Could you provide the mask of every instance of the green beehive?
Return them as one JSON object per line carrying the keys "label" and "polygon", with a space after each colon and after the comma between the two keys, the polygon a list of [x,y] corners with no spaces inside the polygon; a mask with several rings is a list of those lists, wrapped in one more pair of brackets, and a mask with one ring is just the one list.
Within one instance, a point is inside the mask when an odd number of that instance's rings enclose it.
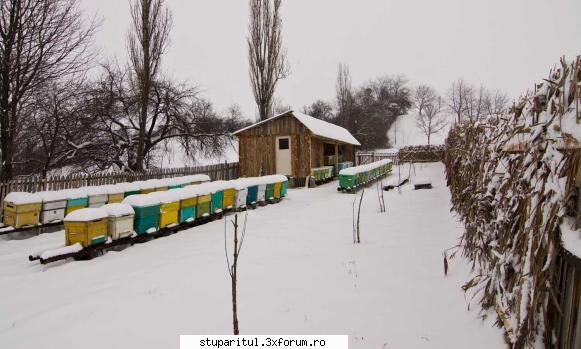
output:
{"label": "green beehive", "polygon": [[267,184],[266,189],[265,197],[266,201],[268,201],[274,199],[274,184]]}
{"label": "green beehive", "polygon": [[196,208],[198,201],[198,195],[195,191],[183,188],[181,189],[175,189],[179,191],[180,202],[179,223],[191,222],[195,220],[196,216]]}
{"label": "green beehive", "polygon": [[224,192],[221,190],[217,190],[211,194],[211,212],[214,213],[218,213],[222,212],[223,208],[223,202]]}
{"label": "green beehive", "polygon": [[287,196],[288,186],[288,180],[283,182],[282,181],[281,190],[281,197],[285,197]]}
{"label": "green beehive", "polygon": [[196,209],[196,218],[200,218],[209,216],[211,213],[211,204],[212,198],[211,194],[206,194],[208,195],[202,195],[198,197],[198,203]]}
{"label": "green beehive", "polygon": [[340,173],[339,178],[339,183],[340,189],[345,190],[351,190],[355,188],[356,186],[355,176],[351,175],[341,175]]}
{"label": "green beehive", "polygon": [[159,226],[160,212],[160,201],[155,196],[151,195],[138,194],[130,196],[124,199],[123,203],[131,205],[135,211],[134,228],[135,232],[139,235],[142,235],[157,231]]}

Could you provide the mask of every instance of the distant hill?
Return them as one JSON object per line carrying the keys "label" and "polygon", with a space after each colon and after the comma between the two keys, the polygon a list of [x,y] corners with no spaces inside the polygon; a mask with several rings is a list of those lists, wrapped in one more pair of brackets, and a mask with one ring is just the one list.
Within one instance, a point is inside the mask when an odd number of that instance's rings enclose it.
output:
{"label": "distant hill", "polygon": [[[405,115],[399,116],[396,122],[391,127],[388,132],[389,141],[391,146],[396,147],[400,147],[414,145],[427,145],[427,136],[417,127],[416,123],[417,113],[411,113]],[[439,133],[431,136],[430,144],[435,145],[444,144],[446,138],[450,128],[450,126],[448,126]],[[449,125],[453,124],[455,115],[447,114],[444,116],[448,121]]]}

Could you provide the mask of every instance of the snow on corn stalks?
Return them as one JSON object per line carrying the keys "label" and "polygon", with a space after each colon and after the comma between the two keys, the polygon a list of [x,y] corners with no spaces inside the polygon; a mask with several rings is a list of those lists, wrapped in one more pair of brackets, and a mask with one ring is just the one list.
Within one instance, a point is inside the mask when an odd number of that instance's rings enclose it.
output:
{"label": "snow on corn stalks", "polygon": [[452,195],[452,206],[464,223],[466,228],[458,246],[459,251],[473,263],[473,277],[464,285],[469,301],[479,303],[484,317],[492,310],[496,313],[497,323],[505,329],[507,340],[513,348],[530,348],[542,339],[547,347],[552,347],[554,334],[547,316],[549,302],[556,302],[555,263],[561,244],[559,225],[569,209],[581,155],[581,108],[579,99],[581,95],[581,56],[568,64],[563,57],[559,67],[552,70],[549,77],[535,87],[535,91],[526,95],[506,115],[492,116],[486,120],[472,124],[458,124],[451,130],[446,143],[445,161],[448,182]]}

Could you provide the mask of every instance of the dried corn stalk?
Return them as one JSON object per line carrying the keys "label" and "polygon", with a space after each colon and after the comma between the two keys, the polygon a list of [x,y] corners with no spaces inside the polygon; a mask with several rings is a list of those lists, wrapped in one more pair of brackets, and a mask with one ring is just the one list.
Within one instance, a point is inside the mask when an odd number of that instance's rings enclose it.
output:
{"label": "dried corn stalk", "polygon": [[[481,304],[483,317],[491,310],[496,312],[498,325],[504,327],[507,339],[514,348],[529,348],[540,339],[552,337],[546,321],[547,307],[554,297],[553,275],[555,271],[555,260],[560,248],[559,224],[565,214],[579,160],[579,151],[571,151],[581,139],[581,126],[577,125],[576,90],[581,77],[581,58],[578,58],[570,65],[562,58],[560,67],[552,71],[548,79],[539,85],[534,96],[526,96],[507,114],[483,123],[457,125],[451,130],[447,140],[445,158],[448,182],[452,195],[452,206],[467,227],[459,245],[463,255],[472,261],[474,276],[463,286],[471,301]],[[552,344],[549,339],[544,344]]]}

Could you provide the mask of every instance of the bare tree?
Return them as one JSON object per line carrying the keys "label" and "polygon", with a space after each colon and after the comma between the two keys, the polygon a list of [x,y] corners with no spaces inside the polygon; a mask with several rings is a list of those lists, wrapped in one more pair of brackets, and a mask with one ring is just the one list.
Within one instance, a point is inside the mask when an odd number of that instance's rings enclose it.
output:
{"label": "bare tree", "polygon": [[338,109],[337,116],[337,120],[340,125],[344,127],[349,127],[349,118],[352,106],[354,102],[351,78],[349,66],[341,63],[338,67],[336,86],[336,94]]}
{"label": "bare tree", "polygon": [[[29,110],[24,111],[27,117],[22,120],[23,128],[21,132],[22,138],[19,142],[19,148],[14,150],[19,160],[13,162],[15,170],[20,173],[40,173],[45,179],[49,171],[61,167],[75,164],[75,149],[72,145],[75,140],[85,138],[82,129],[72,131],[77,121],[86,111],[86,106],[84,102],[85,84],[83,80],[73,79],[64,81],[56,81],[40,86],[35,90],[27,104]],[[74,135],[74,139],[68,139],[70,134]]]}
{"label": "bare tree", "polygon": [[[198,97],[195,89],[173,81],[157,79],[151,86],[150,96],[148,100],[148,110],[143,150],[144,165],[150,166],[155,158],[155,150],[167,140],[176,139],[191,158],[198,154],[213,155],[220,154],[229,141],[228,133],[224,129],[224,124],[210,102]],[[96,121],[89,137],[84,143],[86,149],[92,151],[81,155],[91,158],[93,164],[100,168],[114,166],[122,170],[138,170],[136,164],[139,140],[141,136],[141,90],[135,87],[128,71],[114,66],[105,66],[104,73],[90,93],[88,114]]]}
{"label": "bare tree", "polygon": [[337,100],[340,111],[344,111],[347,107],[352,97],[352,85],[350,71],[349,66],[341,63],[338,67],[336,87]]}
{"label": "bare tree", "polygon": [[333,112],[333,108],[332,105],[322,100],[318,100],[314,102],[309,106],[305,106],[303,109],[304,113],[314,117],[328,122],[332,122],[335,120],[335,116]]}
{"label": "bare tree", "polygon": [[13,177],[13,163],[18,129],[24,118],[23,111],[27,109],[25,105],[30,98],[31,93],[41,85],[57,79],[66,77],[86,70],[93,57],[90,47],[97,25],[95,21],[86,22],[79,6],[78,0],[2,0],[0,4],[0,149],[2,157],[0,171],[3,177]]}
{"label": "bare tree", "polygon": [[283,48],[282,43],[282,20],[280,15],[280,11],[282,0],[250,0],[250,18],[248,42],[250,79],[253,92],[257,106],[259,115],[259,120],[265,120],[271,116],[274,95],[277,83],[288,75],[289,70],[286,58],[286,52]]}
{"label": "bare tree", "polygon": [[133,0],[131,7],[132,28],[128,34],[128,52],[132,70],[131,79],[137,90],[139,95],[138,103],[139,107],[139,116],[137,124],[139,133],[135,161],[131,166],[133,170],[140,171],[144,169],[146,150],[146,134],[148,130],[148,124],[150,101],[153,87],[160,73],[162,58],[169,44],[169,36],[172,25],[172,17],[169,9],[165,7],[164,0]]}
{"label": "bare tree", "polygon": [[238,231],[239,227],[238,222],[238,215],[236,214],[232,223],[234,228],[232,262],[228,252],[226,218],[225,219],[224,235],[226,260],[229,274],[231,281],[232,308],[233,314],[233,335],[239,335],[239,326],[237,308],[237,282],[238,280],[237,275],[238,261],[246,233],[247,214],[246,214],[239,241],[238,236]]}
{"label": "bare tree", "polygon": [[225,116],[224,123],[224,130],[228,132],[233,132],[243,128],[250,125],[251,121],[246,118],[245,117],[242,112],[239,105],[233,103],[228,109]]}
{"label": "bare tree", "polygon": [[272,109],[270,113],[271,116],[276,115],[277,115],[293,110],[293,106],[284,103],[283,99],[281,98],[274,97],[272,100]]}
{"label": "bare tree", "polygon": [[420,85],[416,87],[413,96],[413,103],[418,112],[421,116],[427,106],[436,103],[438,98],[437,93],[434,88],[428,85]]}
{"label": "bare tree", "polygon": [[502,114],[507,110],[509,103],[509,99],[506,94],[499,90],[495,90],[492,92],[488,92],[485,97],[484,101],[486,112],[487,110],[488,115],[498,115]]}
{"label": "bare tree", "polygon": [[447,121],[440,115],[441,109],[441,98],[436,96],[436,100],[424,106],[424,112],[417,115],[416,123],[418,128],[426,135],[428,145],[430,145],[432,135],[439,133],[444,128],[447,126]]}
{"label": "bare tree", "polygon": [[357,211],[357,213],[355,212],[355,208],[357,199],[357,195],[355,196],[353,206],[353,240],[354,244],[360,244],[360,219],[362,202],[365,190],[363,188],[361,194],[359,198],[359,203]]}
{"label": "bare tree", "polygon": [[480,120],[486,116],[486,108],[485,101],[487,97],[488,93],[482,84],[477,91],[473,88],[464,95],[464,104],[465,108],[464,113],[468,119],[471,124]]}
{"label": "bare tree", "polygon": [[457,79],[452,85],[448,92],[448,108],[455,113],[457,117],[456,122],[462,122],[464,114],[466,110],[466,101],[467,95],[472,94],[473,88],[462,79]]}

